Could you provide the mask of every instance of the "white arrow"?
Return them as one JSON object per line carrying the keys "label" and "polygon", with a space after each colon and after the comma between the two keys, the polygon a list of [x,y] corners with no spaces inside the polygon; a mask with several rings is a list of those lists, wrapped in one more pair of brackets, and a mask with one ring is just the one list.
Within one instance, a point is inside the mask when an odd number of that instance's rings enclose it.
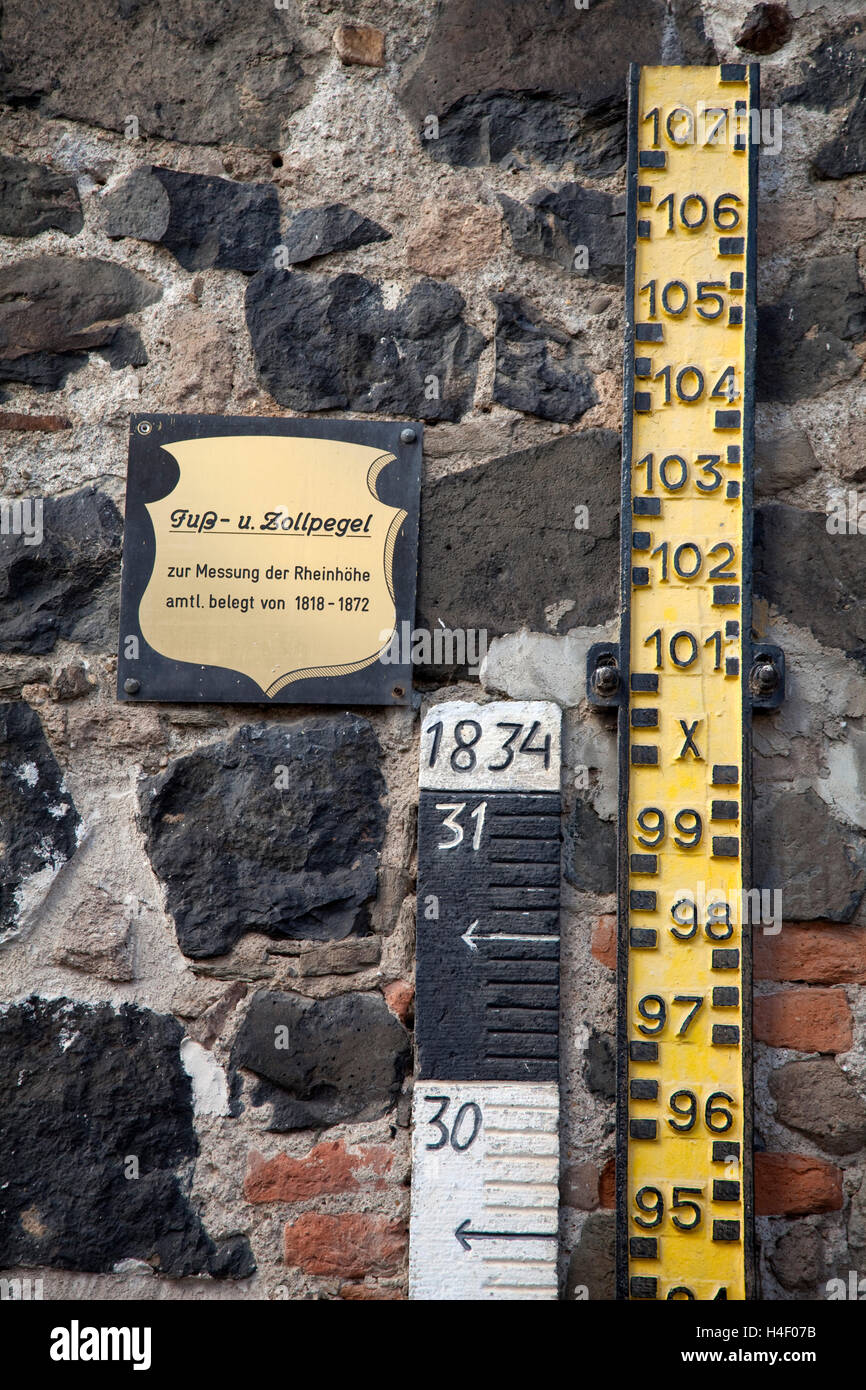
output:
{"label": "white arrow", "polygon": [[[486,941],[554,942],[560,940],[559,935],[538,935],[497,933],[482,935],[479,939]],[[460,937],[472,951],[477,951],[477,944],[474,938],[475,931],[479,924],[478,918],[470,924],[466,932]]]}

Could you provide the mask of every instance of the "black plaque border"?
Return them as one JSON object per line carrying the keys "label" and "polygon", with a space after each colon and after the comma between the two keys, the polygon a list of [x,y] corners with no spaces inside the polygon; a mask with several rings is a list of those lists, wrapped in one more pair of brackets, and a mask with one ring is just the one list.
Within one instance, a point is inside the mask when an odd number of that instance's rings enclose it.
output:
{"label": "black plaque border", "polygon": [[[380,475],[378,483],[381,499],[408,512],[395,543],[393,566],[397,632],[403,622],[414,623],[415,608],[423,426],[415,422],[170,414],[131,415],[121,586],[117,686],[117,699],[130,703],[154,701],[185,703],[207,702],[276,705],[410,705],[412,698],[412,665],[375,663],[349,674],[296,680],[269,698],[253,679],[228,667],[203,665],[170,659],[152,649],[142,635],[138,617],[140,602],[153,570],[156,544],[152,525],[144,504],[163,498],[178,479],[177,465],[161,446],[184,440],[232,435],[266,435],[341,441],[369,446],[394,455],[394,459]],[[124,650],[130,636],[138,639],[139,659],[128,659]],[[412,431],[413,439],[405,442],[400,436]]]}

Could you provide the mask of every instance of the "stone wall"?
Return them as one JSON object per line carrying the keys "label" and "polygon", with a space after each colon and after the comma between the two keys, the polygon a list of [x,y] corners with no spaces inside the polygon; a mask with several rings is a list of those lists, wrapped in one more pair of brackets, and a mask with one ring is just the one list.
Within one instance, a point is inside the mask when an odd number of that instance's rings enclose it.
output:
{"label": "stone wall", "polygon": [[[42,543],[0,535],[0,818],[2,829],[0,1088],[6,1138],[0,1150],[0,1270],[43,1277],[46,1297],[392,1299],[405,1297],[418,713],[431,702],[489,694],[557,700],[566,712],[563,908],[563,1293],[612,1296],[615,732],[584,700],[586,646],[616,634],[626,64],[762,60],[763,104],[781,114],[782,148],[762,153],[759,219],[759,384],[755,579],[757,633],[786,649],[790,693],[781,711],[755,719],[757,884],[782,890],[784,925],[777,935],[756,934],[756,1172],[761,1296],[770,1299],[822,1299],[830,1278],[866,1273],[866,521],[856,530],[857,487],[866,479],[866,38],[859,0],[755,5],[732,0],[443,0],[245,2],[83,0],[73,5],[6,0],[2,21],[0,207],[0,428],[3,502],[44,498]],[[415,711],[118,704],[113,698],[127,421],[131,411],[423,418],[426,428],[418,626],[485,630],[490,645],[479,679],[460,666],[419,668]],[[855,525],[827,530],[841,498]]]}

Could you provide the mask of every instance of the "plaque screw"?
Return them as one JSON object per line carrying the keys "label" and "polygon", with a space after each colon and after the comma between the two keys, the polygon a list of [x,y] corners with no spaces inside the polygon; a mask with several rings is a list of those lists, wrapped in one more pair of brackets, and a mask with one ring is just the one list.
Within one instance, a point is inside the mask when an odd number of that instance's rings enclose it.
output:
{"label": "plaque screw", "polygon": [[137,432],[141,435],[149,435],[152,431],[152,424],[148,421],[141,421],[137,426]]}
{"label": "plaque screw", "polygon": [[752,668],[750,683],[753,691],[757,695],[765,696],[770,694],[778,688],[779,682],[779,673],[775,665],[769,659],[759,659]]}
{"label": "plaque screw", "polygon": [[601,658],[600,662],[593,671],[592,680],[593,689],[600,698],[610,698],[617,693],[620,682],[620,677],[618,669],[612,658]]}
{"label": "plaque screw", "polygon": [[414,429],[407,428],[401,431],[400,440],[404,445],[408,445],[414,443],[417,437]]}
{"label": "plaque screw", "polygon": [[392,698],[402,698],[405,693],[404,687],[398,685],[392,688]]}
{"label": "plaque screw", "polygon": [[138,693],[140,689],[140,681],[134,678],[127,678],[124,682],[124,692],[130,695],[133,695]]}

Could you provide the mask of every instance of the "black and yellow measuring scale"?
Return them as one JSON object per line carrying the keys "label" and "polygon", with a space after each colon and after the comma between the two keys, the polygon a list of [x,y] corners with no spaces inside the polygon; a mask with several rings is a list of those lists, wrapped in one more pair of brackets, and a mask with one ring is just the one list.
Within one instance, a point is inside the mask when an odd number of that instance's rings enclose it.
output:
{"label": "black and yellow measuring scale", "polygon": [[755,234],[759,124],[757,66],[631,68],[629,97],[628,236],[622,508],[622,622],[619,646],[600,644],[589,652],[589,689],[593,704],[619,708],[618,1160],[618,1297],[636,1300],[742,1300],[752,1293],[752,1252],[750,964],[751,714],[756,706],[771,707],[781,700],[784,671],[779,649],[753,643],[751,621],[751,535],[755,320]]}

